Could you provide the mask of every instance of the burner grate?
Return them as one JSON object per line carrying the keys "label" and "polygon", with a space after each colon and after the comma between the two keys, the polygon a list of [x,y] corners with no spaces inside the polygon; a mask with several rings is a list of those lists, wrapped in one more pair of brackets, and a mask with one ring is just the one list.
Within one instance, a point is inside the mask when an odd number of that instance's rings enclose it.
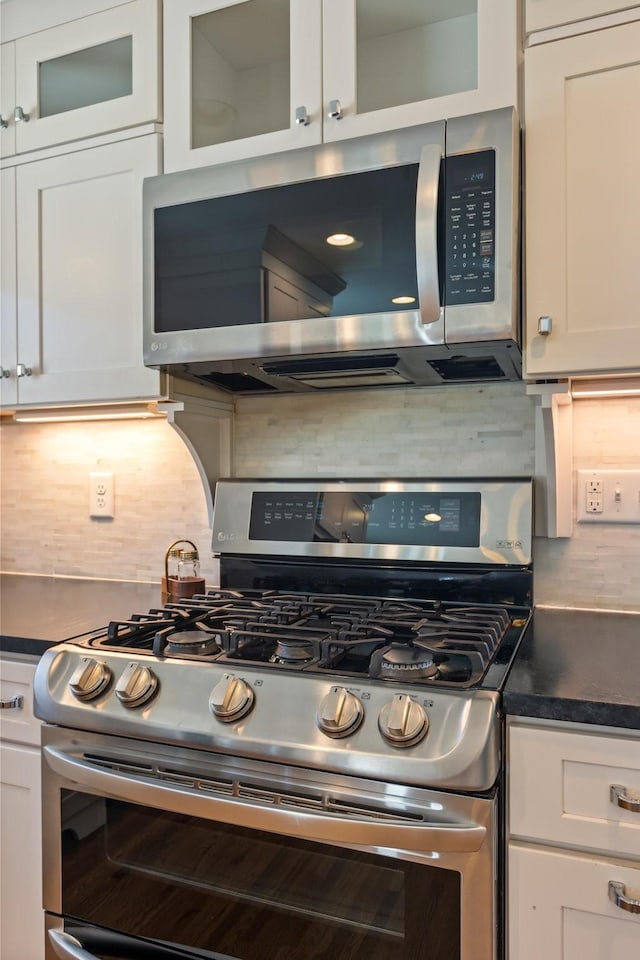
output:
{"label": "burner grate", "polygon": [[472,685],[479,681],[495,658],[508,631],[516,622],[506,607],[496,605],[464,604],[442,601],[368,597],[269,590],[222,590],[209,592],[109,624],[106,634],[91,639],[91,644],[121,650],[134,650],[156,656],[252,663],[268,667],[311,671],[384,680]]}

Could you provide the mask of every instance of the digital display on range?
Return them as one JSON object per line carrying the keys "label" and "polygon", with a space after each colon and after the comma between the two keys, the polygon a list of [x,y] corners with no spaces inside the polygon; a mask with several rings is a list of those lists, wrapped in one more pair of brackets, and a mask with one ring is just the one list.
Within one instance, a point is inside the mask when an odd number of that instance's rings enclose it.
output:
{"label": "digital display on range", "polygon": [[478,547],[479,543],[481,496],[478,492],[440,492],[373,493],[364,491],[352,492],[274,492],[269,493],[259,492],[253,493],[249,534],[249,540],[343,543]]}

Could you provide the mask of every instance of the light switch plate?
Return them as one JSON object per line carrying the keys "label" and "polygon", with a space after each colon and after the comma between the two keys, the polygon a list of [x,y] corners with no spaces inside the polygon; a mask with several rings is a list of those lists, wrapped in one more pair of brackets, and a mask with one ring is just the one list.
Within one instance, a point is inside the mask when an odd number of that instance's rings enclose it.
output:
{"label": "light switch plate", "polygon": [[640,523],[640,470],[628,470],[592,469],[594,470],[577,470],[577,522],[632,523]]}

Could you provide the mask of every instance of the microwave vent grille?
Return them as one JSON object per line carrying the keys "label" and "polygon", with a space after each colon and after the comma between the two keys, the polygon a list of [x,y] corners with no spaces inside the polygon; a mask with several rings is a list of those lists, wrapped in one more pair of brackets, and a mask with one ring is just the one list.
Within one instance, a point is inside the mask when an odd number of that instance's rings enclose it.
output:
{"label": "microwave vent grille", "polygon": [[434,359],[430,361],[431,365],[444,381],[481,381],[506,379],[506,375],[494,356],[454,356],[450,358]]}

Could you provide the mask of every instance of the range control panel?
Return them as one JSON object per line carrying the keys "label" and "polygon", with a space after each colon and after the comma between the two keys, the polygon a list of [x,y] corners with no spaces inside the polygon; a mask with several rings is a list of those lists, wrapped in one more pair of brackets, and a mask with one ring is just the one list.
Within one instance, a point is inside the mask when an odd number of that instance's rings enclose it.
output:
{"label": "range control panel", "polygon": [[447,157],[445,163],[445,220],[446,252],[445,303],[449,305],[491,302],[495,299],[495,150],[488,150]]}

